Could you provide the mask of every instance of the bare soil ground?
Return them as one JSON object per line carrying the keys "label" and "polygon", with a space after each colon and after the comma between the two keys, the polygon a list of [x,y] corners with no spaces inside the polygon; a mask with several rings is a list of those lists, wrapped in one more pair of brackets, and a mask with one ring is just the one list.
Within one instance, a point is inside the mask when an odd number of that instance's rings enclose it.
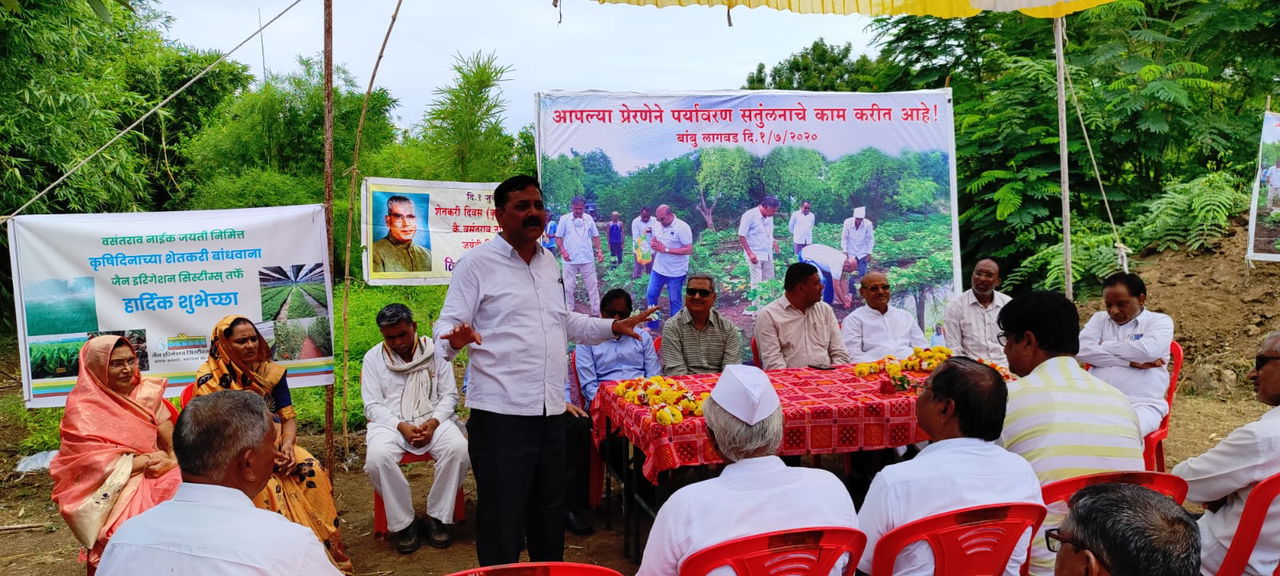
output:
{"label": "bare soil ground", "polygon": [[[1246,233],[1239,222],[1217,253],[1193,256],[1167,253],[1148,257],[1137,270],[1148,282],[1150,308],[1174,316],[1178,338],[1186,350],[1184,378],[1175,404],[1166,454],[1170,465],[1209,449],[1233,429],[1258,417],[1267,408],[1254,400],[1252,389],[1244,379],[1262,333],[1280,329],[1280,265],[1261,265],[1246,274],[1244,256]],[[46,473],[22,475],[12,472],[18,458],[17,445],[27,433],[20,419],[0,412],[0,472],[0,505],[0,573],[36,576],[81,574],[83,569],[76,563],[77,545],[49,499],[52,484]],[[445,551],[426,547],[409,556],[397,555],[387,543],[372,538],[372,491],[360,467],[363,436],[351,437],[352,455],[336,470],[335,489],[344,524],[343,536],[360,575],[445,574],[474,566],[474,485],[467,481],[468,521],[455,529],[455,544]],[[597,522],[598,533],[585,538],[566,534],[566,559],[610,566],[628,575],[637,567],[623,558],[621,532],[603,530],[603,522]],[[20,395],[14,350],[0,350],[0,396]],[[430,478],[431,464],[414,464],[408,471],[421,507]],[[323,453],[320,437],[305,437],[302,442],[316,454]],[[1083,308],[1082,317],[1101,308],[1097,301]],[[34,524],[34,529],[5,531],[6,526]],[[621,525],[615,512],[615,529]]]}

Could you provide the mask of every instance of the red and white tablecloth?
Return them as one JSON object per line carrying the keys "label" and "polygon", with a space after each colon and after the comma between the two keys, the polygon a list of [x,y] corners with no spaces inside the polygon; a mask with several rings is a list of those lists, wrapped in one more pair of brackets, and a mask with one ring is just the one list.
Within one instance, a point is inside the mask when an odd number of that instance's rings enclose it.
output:
{"label": "red and white tablecloth", "polygon": [[[784,416],[784,432],[780,455],[828,454],[902,446],[928,439],[917,425],[914,408],[916,396],[908,392],[881,394],[881,385],[888,377],[883,374],[860,377],[855,375],[853,364],[829,370],[803,368],[766,371],[781,400]],[[662,425],[655,422],[648,408],[626,402],[613,392],[613,384],[602,384],[590,410],[596,444],[603,440],[608,425],[625,437],[647,455],[643,470],[645,478],[656,485],[659,472],[682,466],[695,466],[722,462],[709,443],[703,417],[688,417],[678,424]],[[711,391],[720,374],[701,374],[674,378],[696,395]],[[903,372],[913,382],[923,382],[927,373]]]}

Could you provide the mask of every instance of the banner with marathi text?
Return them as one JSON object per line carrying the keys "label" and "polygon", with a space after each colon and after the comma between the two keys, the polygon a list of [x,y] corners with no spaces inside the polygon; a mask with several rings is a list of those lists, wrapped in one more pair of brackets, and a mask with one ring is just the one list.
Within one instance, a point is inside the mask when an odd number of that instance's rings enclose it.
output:
{"label": "banner with marathi text", "polygon": [[362,187],[362,229],[365,281],[372,285],[413,285],[448,284],[454,266],[465,251],[493,238],[498,231],[492,195],[498,183],[441,182],[383,178],[365,178]]}
{"label": "banner with marathi text", "polygon": [[[843,290],[848,278],[873,270],[885,270],[893,289],[893,305],[912,312],[927,336],[940,340],[944,304],[961,287],[956,192],[954,123],[950,89],[886,93],[770,91],[727,91],[667,93],[610,92],[551,92],[538,94],[537,143],[540,179],[554,226],[560,218],[584,219],[571,213],[573,198],[580,197],[597,228],[604,259],[597,267],[601,291],[624,286],[638,301],[653,304],[664,288],[649,281],[647,258],[655,258],[655,271],[664,255],[650,255],[650,237],[659,230],[650,216],[663,204],[691,227],[695,240],[687,266],[689,273],[708,273],[717,280],[717,309],[742,327],[751,326],[757,309],[781,295],[786,267],[799,259],[816,265],[830,289],[824,295],[840,319],[863,303],[856,290]],[[770,196],[780,201],[776,214],[762,217],[759,207]],[[592,312],[595,302],[576,308]]]}
{"label": "banner with marathi text", "polygon": [[272,346],[274,360],[287,367],[290,387],[329,385],[333,383],[332,295],[324,209],[319,204],[231,210],[109,214],[32,215],[15,217],[8,225],[25,401],[28,407],[61,407],[77,378],[79,349],[92,336],[115,333],[127,337],[138,350],[139,368],[145,376],[168,377],[170,397],[194,381],[195,370],[207,357],[213,327],[224,315],[239,314],[250,318]]}

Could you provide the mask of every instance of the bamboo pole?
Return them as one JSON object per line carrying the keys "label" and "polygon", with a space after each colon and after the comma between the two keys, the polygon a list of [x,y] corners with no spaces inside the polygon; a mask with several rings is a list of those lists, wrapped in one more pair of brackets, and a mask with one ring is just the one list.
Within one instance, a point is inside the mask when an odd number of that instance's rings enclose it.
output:
{"label": "bamboo pole", "polygon": [[[324,202],[326,221],[326,233],[328,254],[332,255],[334,246],[332,225],[333,219],[333,170],[334,166],[333,143],[333,48],[332,40],[333,12],[332,0],[324,0],[324,48],[323,61],[324,95]],[[334,385],[330,384],[325,390],[325,465],[330,475],[334,474],[335,457],[333,432],[334,414]]]}
{"label": "bamboo pole", "polygon": [[1056,61],[1060,167],[1064,262],[1064,294],[1069,299],[1073,299],[1072,255],[1070,229],[1070,212],[1067,134],[1067,120],[1065,96],[1065,61],[1064,50],[1065,18],[1059,17],[1054,19],[1054,30]]}

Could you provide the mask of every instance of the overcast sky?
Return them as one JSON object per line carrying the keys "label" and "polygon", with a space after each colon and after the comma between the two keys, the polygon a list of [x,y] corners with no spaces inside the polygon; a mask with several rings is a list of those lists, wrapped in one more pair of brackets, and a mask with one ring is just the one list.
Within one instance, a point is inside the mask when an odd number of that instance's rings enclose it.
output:
{"label": "overcast sky", "polygon": [[[868,17],[856,16],[800,15],[766,9],[733,9],[733,27],[726,26],[726,9],[695,7],[658,8],[600,4],[591,0],[562,0],[562,10],[552,7],[550,0],[407,0],[402,7],[375,82],[400,101],[393,114],[402,128],[418,124],[436,89],[451,82],[455,53],[495,52],[499,63],[513,67],[503,87],[507,108],[504,124],[511,133],[533,121],[535,92],[554,90],[678,91],[740,88],[758,62],[769,67],[821,37],[834,44],[852,43],[855,54],[869,51]],[[259,13],[266,23],[293,0],[162,0],[159,8],[174,17],[167,38],[199,48],[228,51],[258,27]],[[392,0],[335,0],[334,61],[350,70],[364,90],[396,1]],[[323,38],[322,0],[304,0],[265,31],[265,62],[268,70],[279,73],[296,70],[296,56],[320,54]],[[262,75],[263,52],[256,39],[231,57],[248,65],[256,78]]]}

